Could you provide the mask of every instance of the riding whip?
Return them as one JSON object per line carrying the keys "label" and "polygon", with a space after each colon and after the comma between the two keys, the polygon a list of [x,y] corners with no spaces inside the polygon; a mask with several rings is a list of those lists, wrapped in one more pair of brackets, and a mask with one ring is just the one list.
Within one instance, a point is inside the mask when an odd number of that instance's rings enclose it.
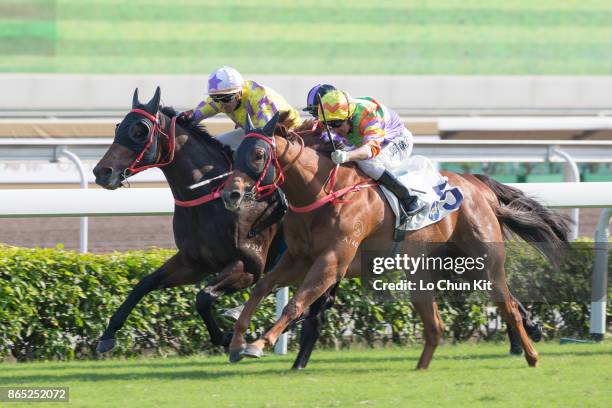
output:
{"label": "riding whip", "polygon": [[318,102],[322,113],[323,119],[324,124],[326,128],[329,140],[332,146],[334,153],[336,150],[335,145],[333,141],[331,131],[329,127],[325,116],[325,112],[323,107],[322,100],[320,94],[317,93]]}
{"label": "riding whip", "polygon": [[215,180],[225,177],[233,173],[232,172],[231,170],[230,172],[224,173],[215,177],[205,180],[189,186],[189,189],[193,190],[194,189],[208,184]]}

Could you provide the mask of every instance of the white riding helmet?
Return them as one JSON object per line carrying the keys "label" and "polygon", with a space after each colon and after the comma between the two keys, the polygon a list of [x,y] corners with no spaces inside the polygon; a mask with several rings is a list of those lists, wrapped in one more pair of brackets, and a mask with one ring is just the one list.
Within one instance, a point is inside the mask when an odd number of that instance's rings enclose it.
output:
{"label": "white riding helmet", "polygon": [[227,66],[222,66],[213,72],[210,76],[208,82],[208,94],[230,94],[239,92],[243,88],[244,80],[240,73],[234,68]]}

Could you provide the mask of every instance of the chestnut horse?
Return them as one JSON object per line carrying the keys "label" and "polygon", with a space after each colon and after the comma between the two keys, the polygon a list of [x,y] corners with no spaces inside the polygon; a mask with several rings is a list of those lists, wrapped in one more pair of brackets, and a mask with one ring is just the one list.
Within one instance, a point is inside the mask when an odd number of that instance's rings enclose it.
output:
{"label": "chestnut horse", "polygon": [[[151,274],[143,278],[132,290],[126,299],[112,317],[98,344],[97,352],[105,352],[114,348],[116,332],[122,327],[131,311],[147,293],[156,290],[197,283],[210,276],[213,280],[196,295],[196,308],[208,329],[212,344],[228,346],[230,333],[224,336],[215,319],[212,308],[216,299],[222,295],[245,289],[258,280],[264,271],[277,256],[281,239],[276,222],[271,219],[275,203],[255,203],[248,216],[240,217],[227,211],[219,198],[223,181],[220,176],[230,171],[232,166],[231,153],[205,131],[192,124],[176,124],[176,112],[169,108],[160,108],[161,93],[159,86],[152,100],[145,104],[139,102],[137,88],[134,93],[132,109],[117,126],[114,142],[94,169],[97,185],[113,190],[126,183],[128,177],[140,171],[154,167],[161,168],[169,184],[176,203],[173,221],[174,238],[179,251]],[[219,177],[210,185],[193,190],[188,187],[201,179]]]}
{"label": "chestnut horse", "polygon": [[[315,301],[344,277],[360,277],[358,249],[368,245],[392,248],[395,216],[380,190],[371,187],[372,181],[367,179],[352,166],[336,166],[326,155],[304,145],[303,137],[317,130],[288,134],[249,130],[247,136],[238,150],[236,168],[224,188],[223,199],[227,208],[238,212],[244,204],[281,185],[292,210],[284,217],[284,233],[288,248],[274,268],[256,284],[235,326],[230,348],[230,361],[237,361],[243,357],[261,357],[265,348],[274,345],[279,335]],[[469,248],[472,253],[485,250],[485,243],[503,243],[505,227],[531,243],[550,243],[546,246],[536,246],[554,263],[554,248],[565,248],[569,226],[566,216],[551,211],[518,190],[504,185],[482,175],[461,175],[443,171],[450,185],[460,187],[465,199],[460,208],[435,224],[406,233],[404,244],[441,243],[451,242],[461,248]],[[494,251],[488,262],[493,283],[492,293],[506,323],[517,332],[529,366],[537,367],[539,358],[522,323],[517,303],[510,294],[505,277],[504,266],[505,254],[503,250]],[[258,304],[275,287],[297,284],[298,288],[276,323],[253,343],[246,345],[244,336]],[[434,297],[431,293],[427,298],[412,302],[423,322],[425,345],[417,365],[418,370],[427,368],[443,333],[443,326]],[[332,188],[330,179],[335,179],[335,191],[350,189],[347,200],[338,200],[338,196],[326,191]],[[314,210],[312,203],[330,201]],[[355,234],[355,221],[361,225]]]}

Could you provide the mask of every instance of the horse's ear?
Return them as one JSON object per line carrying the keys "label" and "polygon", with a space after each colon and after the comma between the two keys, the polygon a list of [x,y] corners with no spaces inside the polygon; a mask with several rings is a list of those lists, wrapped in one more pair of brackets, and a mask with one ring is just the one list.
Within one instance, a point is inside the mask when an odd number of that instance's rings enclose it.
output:
{"label": "horse's ear", "polygon": [[277,131],[280,136],[285,139],[288,139],[289,133],[288,129],[281,123],[282,124],[278,125],[278,131]]}
{"label": "horse's ear", "polygon": [[254,128],[254,126],[251,119],[249,115],[247,113],[246,117],[245,130],[244,128],[245,134],[247,134],[251,133]]}
{"label": "horse's ear", "polygon": [[266,136],[271,137],[274,135],[274,131],[278,122],[280,115],[281,114],[277,111],[271,119],[266,124],[263,129],[263,134]]}
{"label": "horse's ear", "polygon": [[138,88],[135,88],[135,90],[133,96],[132,109],[134,109],[141,105],[139,100],[138,93]]}
{"label": "horse's ear", "polygon": [[152,114],[154,114],[158,112],[160,104],[161,95],[161,91],[159,86],[158,86],[155,93],[153,97],[147,104],[145,108],[146,111]]}

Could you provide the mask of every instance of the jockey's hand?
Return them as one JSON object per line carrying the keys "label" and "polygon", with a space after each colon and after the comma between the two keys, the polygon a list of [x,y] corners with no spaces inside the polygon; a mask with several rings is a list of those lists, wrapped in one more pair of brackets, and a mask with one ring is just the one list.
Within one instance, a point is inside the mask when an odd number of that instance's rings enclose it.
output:
{"label": "jockey's hand", "polygon": [[331,157],[332,161],[337,164],[341,164],[345,163],[349,161],[348,154],[346,151],[341,150],[337,150],[333,152],[332,151]]}
{"label": "jockey's hand", "polygon": [[177,122],[182,123],[186,123],[190,122],[193,118],[194,114],[194,111],[192,110],[186,110],[188,111],[184,111],[178,114],[177,118]]}

